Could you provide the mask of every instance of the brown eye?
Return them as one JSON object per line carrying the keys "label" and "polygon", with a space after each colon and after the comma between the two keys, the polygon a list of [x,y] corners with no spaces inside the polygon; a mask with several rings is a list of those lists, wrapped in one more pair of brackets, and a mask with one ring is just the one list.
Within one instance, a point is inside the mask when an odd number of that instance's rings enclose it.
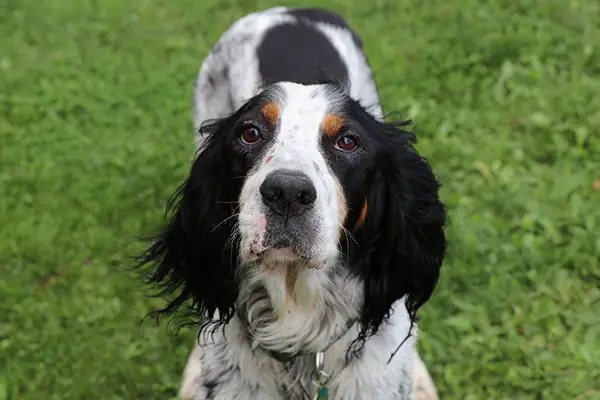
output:
{"label": "brown eye", "polygon": [[247,125],[244,129],[240,138],[243,143],[246,144],[254,144],[260,141],[263,137],[258,128],[252,125]]}
{"label": "brown eye", "polygon": [[341,150],[346,152],[350,152],[354,150],[358,147],[358,143],[356,139],[352,136],[343,136],[338,139],[336,143],[336,147]]}

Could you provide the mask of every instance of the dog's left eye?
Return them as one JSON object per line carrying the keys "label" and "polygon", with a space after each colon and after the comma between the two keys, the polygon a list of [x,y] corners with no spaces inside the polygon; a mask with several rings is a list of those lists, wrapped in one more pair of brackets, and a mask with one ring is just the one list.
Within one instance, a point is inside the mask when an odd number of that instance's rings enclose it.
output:
{"label": "dog's left eye", "polygon": [[336,148],[337,148],[343,151],[348,152],[354,151],[358,146],[358,142],[356,138],[350,135],[346,135],[341,137],[336,141]]}
{"label": "dog's left eye", "polygon": [[240,137],[240,140],[245,144],[254,144],[258,142],[263,139],[262,135],[260,131],[256,126],[252,125],[249,125],[245,127]]}

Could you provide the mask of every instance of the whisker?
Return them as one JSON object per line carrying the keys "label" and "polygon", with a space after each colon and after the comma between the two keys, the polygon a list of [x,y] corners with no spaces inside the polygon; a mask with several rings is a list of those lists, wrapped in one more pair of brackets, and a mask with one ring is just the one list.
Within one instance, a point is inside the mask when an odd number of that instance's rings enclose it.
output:
{"label": "whisker", "polygon": [[235,213],[230,216],[226,218],[218,224],[212,228],[211,232],[215,231],[218,227],[222,225],[232,218],[233,218],[239,215],[239,213]]}
{"label": "whisker", "polygon": [[240,235],[241,233],[238,227],[232,231],[232,232],[225,244],[225,248],[231,246],[233,250],[233,246],[232,246],[236,239],[240,238]]}
{"label": "whisker", "polygon": [[346,237],[346,258],[347,256],[346,262],[348,262],[348,259],[350,255],[350,244],[349,239],[350,239],[358,246],[359,246],[358,242],[356,240],[353,236],[350,231],[340,224],[339,226],[341,227],[345,237]]}
{"label": "whisker", "polygon": [[239,228],[236,228],[232,233],[227,241],[225,245],[225,250],[228,246],[230,250],[230,258],[236,257],[236,258],[240,255],[238,254],[234,254],[235,248],[235,242],[237,241],[241,241],[241,234]]}
{"label": "whisker", "polygon": [[340,226],[345,234],[347,238],[353,239],[352,240],[357,246],[359,245],[355,238],[353,236],[351,232],[346,228],[342,225],[340,225]]}
{"label": "whisker", "polygon": [[239,202],[237,201],[218,201],[215,203],[220,204],[239,204]]}
{"label": "whisker", "polygon": [[[241,233],[238,225],[235,225],[234,228],[231,233],[224,246],[225,249],[229,247],[230,247],[231,252],[230,256],[234,256],[233,255],[234,246],[233,246],[236,239],[241,239]],[[240,205],[241,204],[237,203],[237,206],[233,208],[232,213],[233,211],[233,215],[228,218],[228,219],[240,214],[235,212],[239,209]],[[222,222],[222,223],[226,221],[227,219],[226,220]]]}

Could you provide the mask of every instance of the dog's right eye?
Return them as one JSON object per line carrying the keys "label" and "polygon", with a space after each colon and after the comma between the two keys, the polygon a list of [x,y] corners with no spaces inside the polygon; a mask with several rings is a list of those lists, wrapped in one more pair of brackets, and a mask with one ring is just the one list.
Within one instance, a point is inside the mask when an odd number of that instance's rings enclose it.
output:
{"label": "dog's right eye", "polygon": [[241,142],[248,145],[254,144],[258,142],[263,139],[263,137],[260,131],[255,125],[249,125],[244,127],[243,131],[240,137]]}

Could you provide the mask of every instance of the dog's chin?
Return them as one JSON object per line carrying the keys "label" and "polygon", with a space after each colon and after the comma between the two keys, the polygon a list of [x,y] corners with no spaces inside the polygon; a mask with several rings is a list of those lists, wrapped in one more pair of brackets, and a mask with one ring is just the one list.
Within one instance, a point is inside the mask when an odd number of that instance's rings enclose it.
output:
{"label": "dog's chin", "polygon": [[243,263],[249,266],[257,267],[263,272],[276,272],[283,269],[304,270],[319,270],[326,266],[327,257],[321,257],[317,254],[312,253],[309,246],[303,246],[286,238],[282,238],[279,240],[273,240],[273,238],[265,239],[265,232],[248,235],[242,234],[241,249],[246,249],[240,253],[240,258]]}
{"label": "dog's chin", "polygon": [[305,269],[311,270],[324,268],[325,264],[324,261],[308,257],[297,249],[291,246],[276,246],[265,249],[258,259],[261,269],[268,273],[270,271],[277,272],[282,269],[292,268],[300,270]]}

